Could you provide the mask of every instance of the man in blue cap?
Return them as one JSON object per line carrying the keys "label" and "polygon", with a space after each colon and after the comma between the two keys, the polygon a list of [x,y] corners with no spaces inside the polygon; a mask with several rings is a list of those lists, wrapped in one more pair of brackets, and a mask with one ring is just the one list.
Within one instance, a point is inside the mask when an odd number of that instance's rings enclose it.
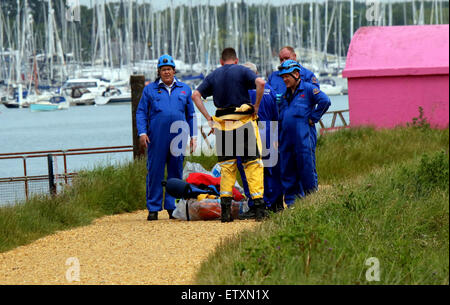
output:
{"label": "man in blue cap", "polygon": [[281,101],[279,105],[279,142],[282,182],[285,195],[285,202],[290,208],[294,202],[295,197],[302,197],[317,190],[318,186],[317,176],[315,166],[315,146],[317,141],[315,130],[315,124],[320,120],[322,116],[328,109],[331,104],[329,97],[314,85],[301,79],[301,67],[299,63],[293,60],[286,60],[279,67],[279,75],[282,77],[287,89],[281,97]]}
{"label": "man in blue cap", "polygon": [[[157,62],[158,78],[144,88],[136,113],[136,121],[139,138],[140,146],[147,148],[148,155],[147,162],[148,173],[146,180],[147,185],[146,192],[148,214],[147,221],[158,220],[158,212],[162,210],[163,190],[161,183],[164,179],[165,169],[167,164],[167,179],[174,178],[182,178],[184,155],[174,153],[175,150],[184,152],[188,137],[191,136],[190,145],[191,152],[195,150],[196,141],[194,135],[194,115],[195,111],[191,97],[192,93],[190,87],[176,79],[175,63],[171,55],[162,55]],[[175,199],[166,192],[164,200],[164,207],[168,212],[170,219],[174,218],[172,214],[175,207]],[[174,123],[183,127],[179,133],[170,132]],[[181,136],[182,142],[178,141]],[[177,143],[176,148],[173,144]]]}
{"label": "man in blue cap", "polygon": [[[271,85],[275,92],[277,97],[277,102],[279,103],[282,95],[286,92],[286,86],[280,74],[279,76],[279,71],[275,71],[268,77],[268,83]],[[317,78],[314,73],[306,68],[299,64],[300,68],[300,76],[303,82],[308,82],[320,89],[320,84]],[[297,56],[293,47],[289,46],[285,46],[280,49],[279,56],[280,64],[281,64],[288,60],[292,60],[297,61]],[[312,137],[312,139],[317,139],[317,132],[314,125],[314,128],[311,128],[311,132],[315,133],[315,136]],[[314,157],[314,165],[316,161],[315,156],[315,151],[316,143],[313,143],[314,151],[313,155]],[[317,176],[317,172],[315,175]]]}

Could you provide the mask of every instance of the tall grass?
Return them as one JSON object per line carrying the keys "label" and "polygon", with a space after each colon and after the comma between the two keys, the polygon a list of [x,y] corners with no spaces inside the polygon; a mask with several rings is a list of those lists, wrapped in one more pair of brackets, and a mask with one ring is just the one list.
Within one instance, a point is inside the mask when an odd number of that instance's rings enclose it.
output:
{"label": "tall grass", "polygon": [[364,175],[373,170],[381,167],[417,157],[424,153],[438,150],[442,148],[448,151],[449,143],[449,129],[439,130],[428,128],[410,128],[400,127],[393,129],[382,129],[376,130],[372,128],[363,127],[365,128],[354,128],[342,130],[338,132],[319,137],[316,151],[317,159],[317,169],[319,177],[319,184],[330,184]]}
{"label": "tall grass", "polygon": [[[425,127],[398,128],[391,130],[375,130],[371,128],[361,128],[341,131],[322,137],[319,141],[317,158],[319,179],[330,186],[296,203],[295,209],[274,215],[254,232],[247,232],[222,244],[201,267],[197,275],[197,284],[449,284],[449,193],[448,130],[435,130]],[[368,282],[366,276],[369,267],[365,261],[374,256],[380,261],[380,281]]]}
{"label": "tall grass", "polygon": [[[448,153],[439,152],[375,171],[364,178],[316,193],[297,203],[295,209],[275,215],[255,232],[248,232],[221,245],[213,255],[202,265],[197,277],[197,284],[406,284],[449,284],[449,198]],[[376,257],[380,263],[380,282],[369,282],[366,277],[368,267],[365,260]]]}

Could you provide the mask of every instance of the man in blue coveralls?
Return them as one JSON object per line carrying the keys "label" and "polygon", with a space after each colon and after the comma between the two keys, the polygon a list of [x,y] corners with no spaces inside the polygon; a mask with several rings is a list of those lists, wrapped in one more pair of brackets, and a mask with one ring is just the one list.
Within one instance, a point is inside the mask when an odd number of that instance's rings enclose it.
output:
{"label": "man in blue coveralls", "polygon": [[[277,127],[278,121],[278,110],[276,102],[276,96],[272,87],[266,83],[264,93],[258,112],[259,121],[266,125],[259,124],[259,128],[263,151],[264,153],[264,148],[268,149],[267,156],[263,156],[264,172],[264,201],[267,208],[274,212],[283,211],[283,196],[280,173],[279,153],[273,142],[278,142],[278,131]],[[245,213],[239,215],[239,219],[253,219],[256,215],[252,198],[251,200],[247,181],[243,167],[238,158],[238,169],[241,175],[243,185],[246,196],[249,198],[249,210]],[[248,62],[243,65],[251,70],[256,74],[258,74],[257,68],[255,64]],[[249,92],[252,105],[256,100],[256,90],[252,88]]]}
{"label": "man in blue coveralls", "polygon": [[[268,81],[269,85],[274,89],[276,93],[278,98],[286,92],[286,86],[282,78],[279,74],[279,71],[275,71],[269,76]],[[313,72],[300,65],[300,74],[301,78],[304,82],[308,82],[314,85],[320,90],[320,85],[318,80],[316,76],[315,76]],[[297,56],[294,49],[290,46],[286,46],[280,49],[279,56],[280,64],[287,60],[292,60],[297,61]]]}
{"label": "man in blue coveralls", "polygon": [[[176,150],[184,152],[188,137],[191,136],[190,145],[191,152],[195,149],[196,141],[194,137],[194,115],[195,111],[191,97],[192,93],[190,87],[175,78],[175,63],[172,57],[168,55],[162,55],[157,62],[158,78],[144,88],[136,113],[136,121],[139,138],[140,146],[147,148],[148,155],[147,162],[147,168],[148,172],[146,180],[147,185],[146,192],[148,214],[147,221],[158,220],[158,212],[162,210],[163,190],[161,183],[164,179],[165,169],[167,163],[167,179],[174,178],[182,178],[184,156],[173,152]],[[164,200],[164,207],[167,211],[170,219],[174,218],[172,214],[175,208],[175,199],[166,192]],[[170,132],[173,123],[183,127],[179,133]],[[171,147],[174,142],[178,143],[176,147]],[[182,141],[177,141],[181,137]]]}
{"label": "man in blue coveralls", "polygon": [[[280,74],[279,76],[279,71],[275,71],[269,76],[268,81],[269,85],[275,90],[277,97],[277,102],[279,103],[282,95],[286,92],[286,86]],[[300,78],[303,80],[301,81],[310,83],[320,89],[320,84],[317,78],[312,71],[309,70],[299,64],[300,68]],[[281,64],[288,60],[292,60],[297,61],[297,56],[293,47],[289,46],[285,46],[280,49],[279,55],[279,59]],[[317,139],[317,131],[315,126],[311,126],[311,132],[315,134],[312,138],[313,140]],[[316,168],[315,164],[316,162],[315,155],[315,151],[316,143],[313,143],[314,150],[313,157],[314,165],[314,169]],[[316,181],[317,179],[317,174],[315,171]]]}
{"label": "man in blue coveralls", "polygon": [[301,67],[299,63],[293,60],[287,60],[280,65],[278,74],[282,77],[287,89],[281,99],[279,107],[279,136],[281,171],[282,182],[285,195],[285,202],[290,208],[294,202],[296,196],[301,198],[308,194],[317,190],[318,184],[315,166],[315,157],[316,133],[312,131],[317,123],[328,109],[331,104],[329,97],[318,88],[310,83],[301,79]]}

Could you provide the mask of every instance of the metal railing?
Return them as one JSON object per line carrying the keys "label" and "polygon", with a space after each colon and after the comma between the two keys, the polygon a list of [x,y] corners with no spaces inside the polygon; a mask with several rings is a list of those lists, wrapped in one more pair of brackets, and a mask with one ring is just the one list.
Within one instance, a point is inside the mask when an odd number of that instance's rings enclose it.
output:
{"label": "metal railing", "polygon": [[[0,177],[0,203],[7,198],[8,192],[12,200],[18,197],[17,193],[24,194],[24,199],[29,200],[31,193],[42,193],[48,190],[50,194],[56,193],[57,183],[54,181],[61,181],[61,185],[68,185],[77,174],[76,172],[69,172],[67,164],[69,157],[74,156],[98,154],[120,153],[127,152],[133,152],[133,146],[115,146],[113,147],[81,148],[77,149],[55,150],[9,153],[0,153],[0,162],[3,160],[21,159],[23,167],[23,176],[15,177]],[[48,175],[28,175],[27,160],[37,158],[48,158]],[[54,173],[53,168],[53,157],[62,157],[64,166],[62,174]],[[11,188],[17,187],[17,185],[23,185],[23,191],[11,192]],[[32,188],[32,185],[36,186],[38,184],[45,184],[49,187],[36,187]]]}
{"label": "metal railing", "polygon": [[[328,127],[324,125],[322,118],[319,122],[321,128],[320,131],[321,134],[338,130],[338,129],[350,127],[349,126],[343,115],[343,113],[349,112],[348,108],[347,110],[330,111],[325,113],[324,115],[333,115],[331,123],[332,124]],[[342,125],[337,126],[336,123],[338,117],[339,117],[342,124]]]}

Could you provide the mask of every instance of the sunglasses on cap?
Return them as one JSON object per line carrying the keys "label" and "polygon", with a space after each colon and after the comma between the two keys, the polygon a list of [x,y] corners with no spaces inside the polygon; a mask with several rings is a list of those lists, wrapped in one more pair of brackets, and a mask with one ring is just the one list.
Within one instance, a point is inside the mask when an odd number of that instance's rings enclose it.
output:
{"label": "sunglasses on cap", "polygon": [[293,67],[297,67],[300,68],[299,64],[297,63],[292,63],[287,66],[283,66],[283,65],[278,66],[278,71],[281,71],[293,68]]}

